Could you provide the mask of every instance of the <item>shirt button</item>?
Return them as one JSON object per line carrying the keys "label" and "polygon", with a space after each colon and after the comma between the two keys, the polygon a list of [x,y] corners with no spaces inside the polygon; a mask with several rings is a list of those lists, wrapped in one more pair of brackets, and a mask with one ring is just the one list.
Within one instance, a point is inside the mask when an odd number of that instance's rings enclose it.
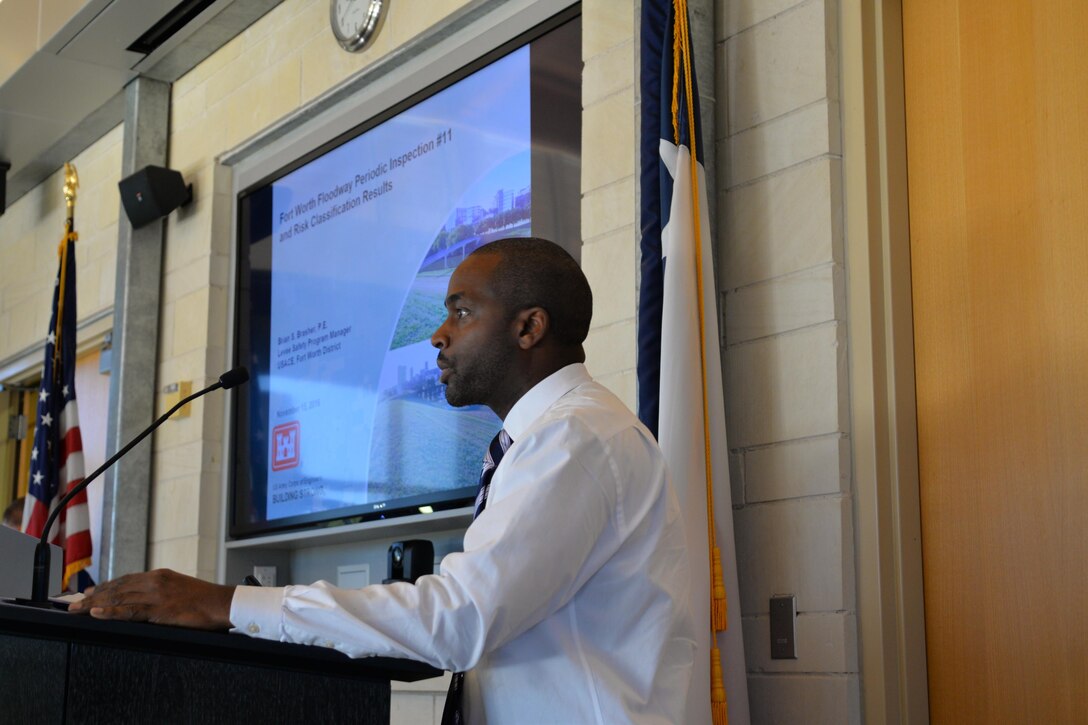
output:
{"label": "shirt button", "polygon": [[256,623],[250,623],[247,628],[247,631],[251,634],[256,634],[260,632],[260,626]]}

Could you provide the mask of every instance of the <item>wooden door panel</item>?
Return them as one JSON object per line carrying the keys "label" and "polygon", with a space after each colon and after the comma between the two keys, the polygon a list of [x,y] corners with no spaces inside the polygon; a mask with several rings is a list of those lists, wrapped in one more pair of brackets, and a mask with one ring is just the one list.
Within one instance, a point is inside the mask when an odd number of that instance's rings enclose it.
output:
{"label": "wooden door panel", "polygon": [[904,1],[903,8],[909,190],[929,692],[933,722],[1088,722],[1088,425],[1088,3],[1078,0]]}

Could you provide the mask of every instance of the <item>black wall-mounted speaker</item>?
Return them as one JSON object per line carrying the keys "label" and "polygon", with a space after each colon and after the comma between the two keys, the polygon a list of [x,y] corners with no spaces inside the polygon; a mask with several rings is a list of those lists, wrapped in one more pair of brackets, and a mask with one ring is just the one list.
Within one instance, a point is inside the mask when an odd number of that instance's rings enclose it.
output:
{"label": "black wall-mounted speaker", "polygon": [[186,184],[180,172],[162,167],[148,166],[118,182],[123,206],[133,228],[139,228],[165,216],[177,208],[189,202],[192,197],[192,186]]}

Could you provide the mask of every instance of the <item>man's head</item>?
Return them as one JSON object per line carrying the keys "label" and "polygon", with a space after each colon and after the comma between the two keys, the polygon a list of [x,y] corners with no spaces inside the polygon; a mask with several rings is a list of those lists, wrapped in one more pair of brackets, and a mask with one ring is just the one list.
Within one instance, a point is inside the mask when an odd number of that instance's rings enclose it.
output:
{"label": "man's head", "polygon": [[4,511],[2,522],[4,526],[18,530],[21,530],[22,519],[25,502],[25,497],[19,497],[10,503]]}
{"label": "man's head", "polygon": [[510,238],[497,241],[475,250],[451,275],[446,301],[447,319],[432,337],[432,344],[439,349],[438,361],[449,404],[457,406],[473,404],[488,404],[501,418],[530,387],[567,364],[584,361],[582,345],[588,332],[592,311],[592,297],[588,282],[575,260],[557,244],[538,238]]}

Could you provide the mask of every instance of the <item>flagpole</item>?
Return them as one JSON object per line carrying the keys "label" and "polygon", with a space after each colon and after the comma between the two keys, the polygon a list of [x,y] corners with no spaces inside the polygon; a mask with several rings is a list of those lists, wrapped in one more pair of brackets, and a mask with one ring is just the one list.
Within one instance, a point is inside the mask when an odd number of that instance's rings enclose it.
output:
{"label": "flagpole", "polygon": [[63,191],[66,207],[66,213],[65,234],[60,243],[58,253],[60,260],[59,292],[54,333],[56,342],[53,351],[53,377],[56,384],[61,369],[60,360],[63,346],[59,343],[62,339],[65,300],[67,287],[66,282],[70,242],[78,241],[78,236],[74,230],[74,215],[75,203],[79,186],[78,174],[75,166],[70,163],[65,163],[65,170]]}

